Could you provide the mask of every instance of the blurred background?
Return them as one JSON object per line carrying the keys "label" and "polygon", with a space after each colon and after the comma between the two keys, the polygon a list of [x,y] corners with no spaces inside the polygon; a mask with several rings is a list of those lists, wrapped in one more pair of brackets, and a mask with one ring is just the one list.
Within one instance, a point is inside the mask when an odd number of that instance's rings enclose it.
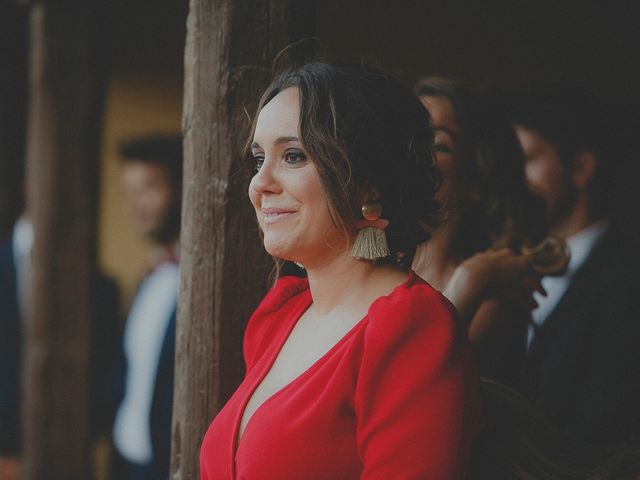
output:
{"label": "blurred background", "polygon": [[[320,49],[326,59],[369,63],[394,73],[410,86],[422,75],[443,75],[473,86],[518,92],[549,85],[582,86],[605,102],[611,114],[619,119],[621,138],[633,138],[637,121],[637,107],[640,103],[640,29],[640,4],[633,0],[530,0],[469,2],[464,0],[440,1],[325,0],[317,3],[316,28]],[[105,32],[108,80],[104,111],[101,154],[101,187],[99,213],[99,261],[104,270],[115,277],[128,299],[144,265],[146,245],[133,231],[123,209],[117,146],[125,140],[141,135],[179,132],[181,123],[183,54],[188,6],[187,1],[114,0],[107,3],[108,28]],[[22,140],[24,133],[26,39],[18,21],[3,30],[3,82],[18,95],[3,93],[3,99],[14,103],[1,138],[9,139],[1,165],[2,228],[0,235],[8,235],[21,199]],[[629,189],[630,177],[623,174],[621,182],[611,188]],[[618,158],[622,168],[632,168],[634,161]],[[7,11],[16,9],[10,5],[3,8]]]}
{"label": "blurred background", "polygon": [[[363,62],[391,72],[412,88],[418,78],[428,75],[443,76],[502,95],[515,95],[548,86],[585,88],[604,108],[593,115],[602,116],[603,127],[612,131],[610,147],[616,173],[608,188],[616,192],[617,209],[625,212],[627,228],[639,236],[640,218],[635,212],[640,174],[635,143],[640,102],[640,2],[633,0],[490,0],[482,1],[324,0],[316,2],[315,20],[316,36],[321,58],[331,61]],[[115,280],[120,292],[120,307],[122,320],[149,262],[148,255],[154,246],[136,231],[125,208],[120,151],[122,143],[141,136],[181,134],[184,56],[188,0],[111,0],[105,3],[105,27],[100,33],[104,49],[105,92],[101,131],[99,188],[97,216],[97,255],[99,269]],[[27,65],[29,52],[26,7],[9,0],[0,0],[0,240],[8,239],[24,205],[24,168],[27,102]],[[107,461],[98,455],[98,466]]]}

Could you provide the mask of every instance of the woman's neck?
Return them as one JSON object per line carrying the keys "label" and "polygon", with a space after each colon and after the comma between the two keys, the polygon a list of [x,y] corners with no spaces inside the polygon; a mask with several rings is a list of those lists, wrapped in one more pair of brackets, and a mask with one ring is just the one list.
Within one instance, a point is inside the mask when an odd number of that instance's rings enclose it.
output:
{"label": "woman's neck", "polygon": [[307,269],[307,274],[314,305],[314,310],[319,313],[326,313],[331,311],[341,304],[345,302],[350,294],[364,284],[373,273],[374,267],[370,262],[362,262],[350,257],[347,253],[343,253],[337,258],[330,262]]}
{"label": "woman's neck", "polygon": [[419,245],[418,246],[412,264],[412,268],[418,275],[429,283],[438,290],[442,290],[450,279],[455,269],[460,263],[460,259],[455,256],[452,247],[454,243],[455,229],[454,222],[448,221],[440,226],[432,235],[431,239]]}
{"label": "woman's neck", "polygon": [[[387,294],[398,284],[406,279],[406,273],[393,266],[380,266],[368,261],[356,259],[350,256],[349,252],[346,252],[333,261],[307,270],[309,285],[313,301],[313,308],[316,314],[323,315],[344,308],[348,309],[351,305],[363,303],[369,305],[379,296]],[[395,272],[391,276],[388,272]]]}

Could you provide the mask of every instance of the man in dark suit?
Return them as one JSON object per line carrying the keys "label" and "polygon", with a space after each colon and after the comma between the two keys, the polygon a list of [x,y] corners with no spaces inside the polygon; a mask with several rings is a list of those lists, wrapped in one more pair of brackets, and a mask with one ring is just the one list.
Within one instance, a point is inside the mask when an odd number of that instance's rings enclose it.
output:
{"label": "man in dark suit", "polygon": [[140,283],[132,303],[124,328],[121,353],[115,378],[116,390],[120,399],[113,426],[114,457],[112,477],[119,480],[166,480],[169,474],[170,440],[173,390],[175,328],[179,275],[177,258],[179,233],[182,174],[182,143],[178,137],[149,137],[128,142],[120,149],[123,160],[122,175],[126,203],[138,232],[154,244],[149,261],[149,272]]}
{"label": "man in dark suit", "polygon": [[20,381],[19,374],[21,367],[20,349],[21,323],[18,302],[18,285],[15,259],[14,238],[0,244],[0,478],[19,478],[20,428]]}
{"label": "man in dark suit", "polygon": [[640,360],[638,347],[640,339],[640,297],[635,291],[640,280],[640,264],[637,251],[619,232],[609,212],[610,174],[606,158],[610,151],[602,119],[583,97],[567,90],[537,94],[517,105],[513,112],[513,123],[525,155],[526,177],[531,189],[542,197],[546,204],[552,232],[566,239],[570,247],[572,256],[566,275],[542,280],[547,297],[536,297],[540,307],[533,311],[533,320],[529,330],[528,348],[523,389],[562,429],[583,442],[601,445],[640,441]]}

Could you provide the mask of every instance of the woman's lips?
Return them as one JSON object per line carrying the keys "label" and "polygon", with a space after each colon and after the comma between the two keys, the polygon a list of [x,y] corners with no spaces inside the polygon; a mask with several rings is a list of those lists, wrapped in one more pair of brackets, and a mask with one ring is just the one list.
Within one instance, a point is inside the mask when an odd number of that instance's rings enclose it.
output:
{"label": "woman's lips", "polygon": [[264,224],[272,224],[284,219],[290,216],[296,212],[293,210],[274,208],[262,208],[261,211],[263,215],[263,220]]}

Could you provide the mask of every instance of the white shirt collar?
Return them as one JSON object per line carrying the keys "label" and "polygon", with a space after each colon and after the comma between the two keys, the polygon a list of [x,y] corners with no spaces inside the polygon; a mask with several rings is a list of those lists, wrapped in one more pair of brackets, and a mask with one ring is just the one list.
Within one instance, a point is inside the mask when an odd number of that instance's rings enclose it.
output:
{"label": "white shirt collar", "polygon": [[14,226],[12,237],[13,258],[16,275],[16,282],[18,306],[21,316],[24,317],[26,310],[26,291],[31,264],[31,251],[34,238],[33,225],[25,216],[19,218]]}
{"label": "white shirt collar", "polygon": [[602,220],[593,223],[581,231],[568,238],[567,241],[571,254],[569,265],[564,275],[559,277],[544,277],[541,282],[548,295],[544,296],[534,291],[534,298],[539,306],[531,312],[532,318],[532,323],[529,327],[527,342],[529,347],[539,327],[540,328],[559,303],[566,292],[575,274],[586,261],[596,244],[602,237],[608,228],[608,222]]}
{"label": "white shirt collar", "polygon": [[25,257],[30,253],[33,243],[34,236],[32,223],[23,216],[17,220],[17,221],[14,227],[12,240],[13,244],[14,257],[14,261],[16,265]]}
{"label": "white shirt collar", "polygon": [[571,254],[571,256],[566,274],[570,277],[583,265],[595,245],[605,233],[609,226],[607,220],[600,220],[590,225],[586,228],[568,238],[567,241]]}

